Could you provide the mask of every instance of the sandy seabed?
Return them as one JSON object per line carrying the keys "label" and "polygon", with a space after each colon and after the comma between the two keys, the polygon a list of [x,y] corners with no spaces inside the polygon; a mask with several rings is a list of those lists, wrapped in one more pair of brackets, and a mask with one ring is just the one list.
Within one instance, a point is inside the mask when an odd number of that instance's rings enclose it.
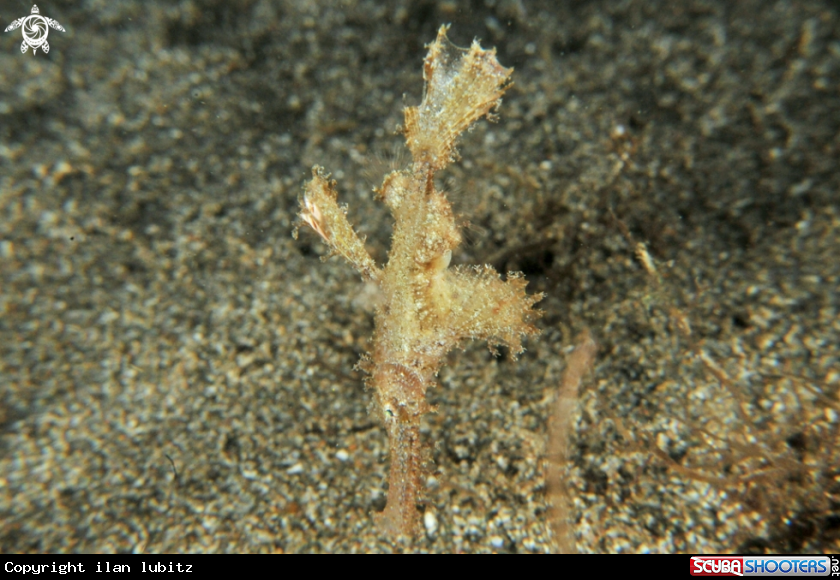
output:
{"label": "sandy seabed", "polygon": [[[838,439],[840,236],[840,17],[836,3],[819,1],[553,2],[217,2],[55,2],[39,7],[67,30],[49,32],[50,53],[20,54],[20,31],[0,36],[0,552],[550,552],[544,471],[548,414],[570,350],[582,329],[590,329],[600,351],[581,389],[569,482],[577,548],[589,552],[839,552],[840,546]],[[355,365],[370,346],[374,295],[342,260],[319,260],[326,250],[310,231],[291,239],[301,185],[315,163],[332,172],[350,217],[379,263],[387,259],[391,219],[372,193],[386,172],[407,162],[396,128],[404,107],[421,99],[424,48],[442,23],[451,23],[450,39],[463,47],[477,37],[515,71],[496,124],[481,122],[460,143],[461,160],[441,177],[469,238],[452,263],[493,265],[498,271],[523,271],[533,292],[545,292],[540,330],[517,362],[472,343],[449,357],[429,401],[439,409],[424,425],[429,461],[422,531],[414,541],[392,545],[379,535],[372,516],[383,507],[387,481],[387,440],[367,411],[371,398]],[[2,29],[29,9],[22,4],[0,12]],[[646,273],[638,244],[645,243],[658,274]]]}

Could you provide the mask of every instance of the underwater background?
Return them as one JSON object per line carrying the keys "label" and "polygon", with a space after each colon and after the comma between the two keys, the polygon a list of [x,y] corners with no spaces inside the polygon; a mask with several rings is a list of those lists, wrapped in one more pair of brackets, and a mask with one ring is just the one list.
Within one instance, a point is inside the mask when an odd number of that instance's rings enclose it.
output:
{"label": "underwater background", "polygon": [[[0,552],[551,552],[544,471],[550,409],[571,349],[586,328],[600,347],[582,386],[568,482],[577,550],[588,552],[839,552],[840,548],[840,194],[840,5],[819,0],[430,1],[48,1],[38,7],[66,30],[49,30],[49,52],[21,52],[21,29],[0,34]],[[496,123],[481,122],[458,145],[463,157],[441,179],[467,236],[452,264],[492,264],[499,272],[524,271],[530,292],[545,292],[539,329],[517,361],[476,343],[450,355],[429,398],[438,410],[424,424],[428,458],[423,534],[397,546],[381,538],[372,518],[385,504],[388,440],[371,417],[359,360],[370,346],[376,296],[342,260],[326,259],[324,246],[309,231],[292,240],[299,193],[314,164],[324,165],[338,181],[340,199],[377,262],[386,261],[392,219],[372,191],[386,172],[409,162],[399,134],[403,107],[421,101],[424,48],[447,22],[451,41],[465,48],[476,37],[515,70]],[[31,3],[14,0],[0,6],[0,30],[31,11]]]}

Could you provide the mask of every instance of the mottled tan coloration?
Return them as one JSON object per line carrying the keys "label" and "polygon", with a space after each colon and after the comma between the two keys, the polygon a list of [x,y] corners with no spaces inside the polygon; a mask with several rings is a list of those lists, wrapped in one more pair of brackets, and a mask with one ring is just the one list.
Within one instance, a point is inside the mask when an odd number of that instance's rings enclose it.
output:
{"label": "mottled tan coloration", "polygon": [[593,365],[598,347],[587,328],[579,337],[575,349],[568,358],[563,376],[552,406],[552,413],[549,420],[546,465],[546,493],[548,508],[547,518],[553,534],[554,552],[562,554],[577,553],[577,549],[574,531],[574,503],[568,486],[568,470],[572,464],[572,439],[580,387],[584,377]]}
{"label": "mottled tan coloration", "polygon": [[514,69],[501,67],[495,57],[495,50],[486,51],[474,40],[468,52],[455,62],[451,62],[451,57],[447,52],[445,32],[446,27],[442,27],[425,60],[424,73],[426,88],[423,100],[419,107],[406,107],[405,112],[405,128],[406,140],[415,163],[429,162],[435,170],[441,169],[451,162],[456,138],[475,121],[486,115],[497,106],[503,93],[510,86],[505,84]]}
{"label": "mottled tan coloration", "polygon": [[337,204],[334,186],[317,167],[301,198],[301,219],[315,230],[334,252],[345,257],[365,278],[378,283],[384,297],[376,313],[376,327],[373,354],[364,367],[371,375],[369,382],[375,392],[376,412],[388,431],[391,463],[387,504],[379,522],[391,537],[411,534],[417,525],[417,504],[421,490],[420,420],[429,409],[425,398],[446,353],[467,339],[485,339],[490,345],[507,344],[514,356],[522,351],[521,336],[538,332],[531,323],[540,313],[531,308],[542,296],[527,296],[521,275],[511,273],[505,282],[490,266],[448,269],[453,251],[462,241],[450,203],[434,186],[434,174],[453,161],[456,138],[473,123],[496,108],[512,70],[500,66],[493,50],[482,50],[476,41],[460,58],[452,58],[445,27],[441,27],[436,41],[430,45],[424,68],[425,92],[421,105],[405,109],[405,136],[414,161],[408,168],[388,174],[377,192],[396,218],[388,265],[378,270]]}

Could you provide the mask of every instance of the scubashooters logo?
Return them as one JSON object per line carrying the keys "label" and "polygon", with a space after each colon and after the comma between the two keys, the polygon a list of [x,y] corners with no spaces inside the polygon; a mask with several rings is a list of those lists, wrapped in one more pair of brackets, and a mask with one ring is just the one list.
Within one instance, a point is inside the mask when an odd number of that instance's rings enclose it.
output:
{"label": "scubashooters logo", "polygon": [[33,48],[32,53],[34,56],[39,48],[46,54],[51,49],[47,39],[49,27],[65,33],[65,30],[58,21],[41,15],[37,5],[33,5],[30,15],[16,19],[6,27],[5,32],[16,30],[18,28],[22,28],[23,41],[20,48],[22,53],[26,53],[29,47]]}
{"label": "scubashooters logo", "polygon": [[817,556],[696,556],[691,558],[690,570],[691,576],[819,576],[840,575],[837,571],[837,557]]}

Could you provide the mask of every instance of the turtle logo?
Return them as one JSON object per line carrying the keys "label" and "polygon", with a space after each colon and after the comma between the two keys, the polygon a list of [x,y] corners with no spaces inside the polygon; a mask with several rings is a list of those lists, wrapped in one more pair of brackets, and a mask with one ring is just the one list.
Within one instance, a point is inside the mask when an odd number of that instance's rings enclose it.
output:
{"label": "turtle logo", "polygon": [[65,30],[56,20],[46,17],[40,15],[37,5],[33,5],[30,15],[15,20],[5,28],[5,32],[9,32],[22,26],[23,41],[21,45],[21,52],[25,53],[30,46],[33,50],[33,56],[40,47],[46,55],[49,51],[50,47],[47,41],[48,31],[49,27],[65,33]]}

